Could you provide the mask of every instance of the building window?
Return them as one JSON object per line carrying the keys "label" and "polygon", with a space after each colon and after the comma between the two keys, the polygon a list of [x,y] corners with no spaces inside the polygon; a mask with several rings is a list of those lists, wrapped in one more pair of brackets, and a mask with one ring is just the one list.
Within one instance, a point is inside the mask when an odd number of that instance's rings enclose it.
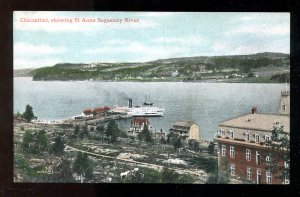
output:
{"label": "building window", "polygon": [[251,168],[248,167],[247,170],[247,178],[248,180],[252,180],[252,172]]}
{"label": "building window", "polygon": [[226,156],[226,146],[224,145],[222,145],[222,151],[221,149],[222,156]]}
{"label": "building window", "polygon": [[245,141],[250,141],[250,134],[249,133],[245,133]]}
{"label": "building window", "polygon": [[234,146],[230,146],[230,157],[233,158],[235,157],[235,151]]}
{"label": "building window", "polygon": [[289,184],[290,183],[289,178],[289,177],[286,173],[284,176],[284,184]]}
{"label": "building window", "polygon": [[251,160],[251,150],[250,149],[246,149],[246,160],[249,161]]}
{"label": "building window", "polygon": [[266,135],[265,134],[265,139],[266,143],[268,141],[270,141],[270,136]]}
{"label": "building window", "polygon": [[285,161],[284,162],[284,167],[287,168],[289,167],[289,162]]}
{"label": "building window", "polygon": [[256,165],[260,165],[261,163],[260,152],[258,151],[256,151]]}
{"label": "building window", "polygon": [[255,134],[255,143],[259,143],[260,140],[260,136],[257,134]]}
{"label": "building window", "polygon": [[259,169],[258,168],[256,172],[257,176],[257,184],[261,184],[262,181],[261,176],[261,170]]}
{"label": "building window", "polygon": [[271,184],[272,182],[272,175],[270,171],[267,171],[266,174],[266,180],[267,184]]}
{"label": "building window", "polygon": [[270,156],[266,156],[266,163],[270,162],[271,161],[271,157]]}
{"label": "building window", "polygon": [[224,137],[225,137],[225,131],[223,130],[221,130],[221,136]]}
{"label": "building window", "polygon": [[282,106],[282,110],[285,111],[286,109],[286,105],[283,104]]}
{"label": "building window", "polygon": [[230,167],[230,174],[233,176],[235,176],[235,164],[231,164]]}
{"label": "building window", "polygon": [[232,139],[234,139],[234,131],[229,131],[230,137]]}

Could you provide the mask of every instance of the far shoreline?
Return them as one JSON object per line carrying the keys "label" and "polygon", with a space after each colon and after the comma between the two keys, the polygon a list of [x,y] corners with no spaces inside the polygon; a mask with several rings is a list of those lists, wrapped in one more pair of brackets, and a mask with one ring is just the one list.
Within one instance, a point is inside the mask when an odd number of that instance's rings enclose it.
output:
{"label": "far shoreline", "polygon": [[285,82],[279,82],[273,81],[269,79],[264,78],[263,80],[257,80],[247,81],[247,79],[252,79],[250,78],[223,79],[213,79],[193,80],[32,80],[33,77],[29,76],[13,76],[13,78],[31,78],[32,81],[41,82],[134,82],[143,83],[156,82],[164,83],[162,82],[185,83],[244,83],[267,84],[285,84]]}

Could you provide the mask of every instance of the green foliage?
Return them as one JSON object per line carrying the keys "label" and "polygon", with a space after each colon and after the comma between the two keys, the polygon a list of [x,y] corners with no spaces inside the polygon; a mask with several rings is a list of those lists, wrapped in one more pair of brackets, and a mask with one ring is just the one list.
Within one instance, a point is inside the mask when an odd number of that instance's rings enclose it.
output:
{"label": "green foliage", "polygon": [[79,125],[76,125],[74,131],[74,135],[77,136],[80,132],[80,130]]}
{"label": "green foliage", "polygon": [[65,146],[63,141],[61,137],[59,136],[57,136],[54,140],[54,144],[52,145],[51,150],[54,154],[59,155],[61,155],[64,151]]}
{"label": "green foliage", "polygon": [[208,173],[213,172],[217,170],[217,159],[212,157],[206,157],[201,156],[197,157],[193,157],[193,161],[192,159],[191,161],[193,164],[198,166],[203,169]]}
{"label": "green foliage", "polygon": [[274,80],[278,82],[283,83],[285,82],[290,83],[290,77],[289,73],[284,73],[282,74],[277,74],[270,77],[271,80]]}
{"label": "green foliage", "polygon": [[210,154],[214,154],[214,147],[215,149],[214,144],[211,140],[208,147],[208,151]]}
{"label": "green foliage", "polygon": [[210,176],[209,176],[206,182],[206,184],[228,184],[229,182],[229,180],[228,175],[224,174],[225,175],[220,175],[216,172],[215,172]]}
{"label": "green foliage", "polygon": [[139,140],[143,140],[147,143],[152,143],[153,141],[152,136],[148,128],[148,125],[144,125],[144,127],[142,131],[142,133],[141,131],[138,135]]}
{"label": "green foliage", "polygon": [[249,73],[248,75],[249,79],[250,77],[254,77],[254,73]]}
{"label": "green foliage", "polygon": [[112,143],[116,142],[117,137],[121,136],[120,135],[120,130],[114,120],[111,120],[108,125],[106,131],[106,135],[111,137],[111,141]]}
{"label": "green foliage", "polygon": [[23,118],[28,122],[29,122],[35,117],[33,112],[33,108],[28,104],[26,106],[25,112],[23,114]]}
{"label": "green foliage", "polygon": [[22,147],[26,150],[28,150],[30,147],[30,143],[33,143],[34,142],[34,138],[33,131],[31,130],[26,130],[24,134],[23,133]]}
{"label": "green foliage", "polygon": [[45,150],[47,146],[48,142],[47,135],[46,137],[46,132],[44,130],[40,130],[37,134],[37,144],[39,148],[39,150]]}
{"label": "green foliage", "polygon": [[[272,130],[271,140],[270,141],[266,141],[266,145],[268,149],[268,155],[271,159],[271,161],[266,164],[268,170],[269,170],[274,173],[278,171],[281,171],[282,179],[285,175],[289,176],[290,174],[290,140],[289,136],[284,130],[284,129],[283,125],[275,125]],[[282,159],[286,162],[287,166],[280,166],[278,162]]]}
{"label": "green foliage", "polygon": [[[212,71],[216,73],[224,69],[236,69],[243,73],[250,73],[252,69],[263,67],[287,67],[290,63],[289,55],[272,53],[260,53],[262,54],[227,56],[204,57],[176,58],[170,59],[171,64],[159,60],[145,63],[107,63],[104,65],[98,65],[92,68],[86,68],[87,64],[58,64],[52,67],[45,67],[33,70],[31,73],[33,76],[33,80],[85,80],[89,79],[104,80],[124,80],[128,80],[129,77],[142,77],[147,79],[165,77],[169,78],[164,80],[180,79],[179,77],[190,80],[194,80],[201,79],[200,71],[204,68]],[[172,78],[172,73],[175,69],[179,72],[178,76]],[[132,80],[140,80],[138,79],[129,79]],[[204,76],[208,76],[205,73]]]}
{"label": "green foliage", "polygon": [[179,174],[177,173],[173,170],[168,168],[164,168],[162,172],[161,179],[162,183],[177,183],[179,178]]}
{"label": "green foliage", "polygon": [[176,150],[182,147],[183,143],[182,145],[182,141],[181,137],[177,137],[179,138],[175,138],[175,140],[173,144],[175,150]]}
{"label": "green foliage", "polygon": [[66,159],[62,159],[62,163],[56,168],[55,169],[55,173],[51,175],[50,176],[48,180],[50,182],[67,183],[73,182],[74,181],[73,179],[71,167],[71,163],[70,161]]}
{"label": "green foliage", "polygon": [[77,156],[73,164],[73,171],[77,173],[77,174],[81,174],[85,176],[84,177],[88,178],[92,178],[93,176],[93,168],[91,162],[88,157],[88,155],[84,153],[79,152],[78,151]]}
{"label": "green foliage", "polygon": [[43,151],[47,148],[48,142],[48,140],[44,130],[40,130],[40,131],[36,133],[30,130],[26,130],[23,136],[22,142],[22,146],[25,151],[35,154],[40,153],[38,152]]}
{"label": "green foliage", "polygon": [[104,133],[105,129],[103,125],[98,126],[96,128],[96,132],[97,134],[101,134]]}

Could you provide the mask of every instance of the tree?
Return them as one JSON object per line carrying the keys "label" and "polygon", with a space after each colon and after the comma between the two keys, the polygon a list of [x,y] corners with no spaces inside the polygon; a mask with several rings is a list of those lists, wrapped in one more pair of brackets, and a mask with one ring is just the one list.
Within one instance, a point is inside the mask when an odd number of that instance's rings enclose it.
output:
{"label": "tree", "polygon": [[98,126],[96,128],[96,132],[97,134],[101,134],[104,133],[105,129],[103,125]]}
{"label": "tree", "polygon": [[93,174],[93,170],[91,162],[89,159],[87,154],[85,153],[79,152],[78,151],[77,156],[73,164],[73,171],[77,173],[78,174],[82,175],[87,178],[92,178]]}
{"label": "tree", "polygon": [[74,131],[74,135],[77,136],[79,134],[80,130],[79,125],[76,125]]}
{"label": "tree", "polygon": [[214,154],[214,147],[215,147],[213,142],[211,140],[208,146],[208,151],[210,154]]}
{"label": "tree", "polygon": [[117,137],[121,136],[120,135],[120,130],[114,120],[111,120],[108,125],[106,131],[107,136],[110,136],[111,137],[111,141],[112,143],[116,142]]}
{"label": "tree", "polygon": [[34,141],[34,137],[33,132],[34,131],[28,130],[27,129],[23,135],[22,146],[24,149],[25,150],[29,150],[31,146],[31,145]]}
{"label": "tree", "polygon": [[249,79],[250,77],[254,77],[254,72],[253,74],[252,72],[248,74]]}
{"label": "tree", "polygon": [[48,181],[52,182],[69,183],[73,181],[72,170],[71,166],[71,162],[70,161],[66,159],[62,159],[62,161],[60,165],[55,169],[55,172],[52,176],[51,174]]}
{"label": "tree", "polygon": [[52,145],[51,150],[54,154],[59,155],[61,155],[64,151],[65,146],[63,141],[61,137],[62,136],[57,136],[54,140],[54,144]]}
{"label": "tree", "polygon": [[179,176],[180,175],[173,170],[165,167],[165,169],[164,167],[162,173],[161,177],[161,181],[164,183],[174,183],[178,182]]}
{"label": "tree", "polygon": [[39,150],[45,150],[47,148],[48,142],[48,141],[45,130],[40,130],[37,134],[36,138],[37,140],[36,139],[37,145]]}
{"label": "tree", "polygon": [[33,112],[33,108],[28,104],[26,106],[25,112],[23,114],[23,118],[28,122],[29,122],[35,117]]}
{"label": "tree", "polygon": [[227,184],[229,183],[229,179],[227,175],[226,174],[222,175],[220,175],[216,172],[215,172],[210,176],[209,176],[206,182],[206,184]]}
{"label": "tree", "polygon": [[175,150],[176,150],[181,147],[182,147],[182,144],[181,137],[175,138],[177,140],[175,140],[173,145]]}
{"label": "tree", "polygon": [[[284,177],[289,177],[290,175],[290,139],[288,134],[284,130],[284,129],[283,125],[274,125],[272,130],[271,139],[265,142],[268,150],[268,155],[270,159],[266,164],[267,165],[267,169],[271,171],[272,173],[281,172],[281,179],[284,179]],[[283,166],[279,164],[279,161],[283,159],[285,165]]]}
{"label": "tree", "polygon": [[148,125],[144,125],[144,127],[141,133],[137,134],[140,136],[138,136],[139,140],[143,140],[147,143],[152,143],[153,141],[151,134],[148,128]]}

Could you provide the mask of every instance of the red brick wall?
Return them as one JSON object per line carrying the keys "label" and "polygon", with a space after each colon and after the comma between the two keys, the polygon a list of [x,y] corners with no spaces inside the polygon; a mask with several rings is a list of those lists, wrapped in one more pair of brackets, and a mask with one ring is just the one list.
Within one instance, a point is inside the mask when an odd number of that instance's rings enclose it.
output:
{"label": "red brick wall", "polygon": [[[266,161],[267,151],[262,149],[258,149],[255,147],[247,147],[239,145],[234,144],[235,152],[235,157],[233,158],[230,157],[230,148],[231,144],[226,144],[222,142],[223,143],[219,143],[219,157],[220,159],[219,164],[219,168],[224,170],[224,166],[225,158],[227,158],[228,164],[228,169],[230,169],[230,164],[235,164],[235,176],[245,180],[247,180],[247,167],[251,167],[252,171],[252,182],[256,184],[257,178],[256,170],[261,168],[261,176],[262,184],[267,184],[266,181]],[[272,184],[282,184],[282,182],[280,178],[280,172],[275,173],[277,174],[272,174]],[[259,165],[256,164],[256,151],[259,151],[261,156],[261,164]],[[246,160],[246,149],[250,149],[251,151],[251,160],[249,161]],[[222,156],[222,145],[226,145],[226,156]],[[279,165],[283,166],[283,160],[280,160]],[[230,170],[229,173],[230,175]]]}

